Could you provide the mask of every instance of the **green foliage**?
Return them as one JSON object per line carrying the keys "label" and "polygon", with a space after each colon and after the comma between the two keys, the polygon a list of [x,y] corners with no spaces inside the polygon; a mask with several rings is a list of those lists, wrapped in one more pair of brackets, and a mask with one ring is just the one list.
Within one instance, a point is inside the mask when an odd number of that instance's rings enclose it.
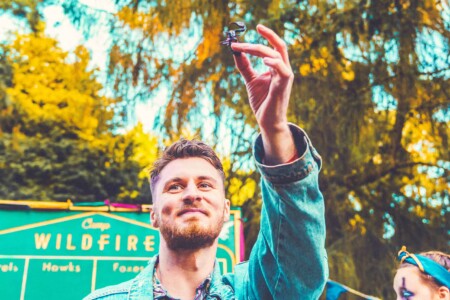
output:
{"label": "green foliage", "polygon": [[[7,96],[6,89],[11,86],[12,82],[12,69],[10,65],[6,59],[6,57],[4,49],[0,48],[0,102],[0,110],[3,111],[6,106],[7,101]],[[6,116],[0,115],[2,118]]]}
{"label": "green foliage", "polygon": [[85,48],[79,47],[75,50],[73,61],[69,62],[68,54],[57,47],[55,40],[44,36],[42,23],[37,26],[37,32],[27,35],[19,35],[13,44],[6,47],[7,58],[1,70],[9,70],[2,79],[6,97],[2,97],[0,131],[1,138],[0,143],[0,199],[23,199],[71,201],[100,201],[108,199],[114,202],[138,202],[149,203],[149,191],[144,169],[157,156],[157,147],[152,151],[145,150],[155,144],[156,140],[145,134],[140,124],[125,134],[112,134],[113,100],[100,96],[101,86],[94,77],[94,71],[88,69],[89,56]]}
{"label": "green foliage", "polygon": [[[35,136],[26,136],[20,133],[4,134],[0,146],[1,165],[5,168],[1,168],[2,183],[0,187],[0,198],[5,199],[17,199],[50,200],[65,201],[70,198],[73,202],[84,201],[101,201],[106,199],[117,200],[117,196],[120,192],[121,187],[132,188],[139,182],[138,177],[139,165],[130,163],[122,164],[113,164],[106,168],[106,164],[110,159],[108,153],[99,149],[92,149],[88,143],[80,141],[75,138],[65,137],[63,132],[56,129],[42,136],[39,134]],[[131,199],[119,199],[126,202]]]}

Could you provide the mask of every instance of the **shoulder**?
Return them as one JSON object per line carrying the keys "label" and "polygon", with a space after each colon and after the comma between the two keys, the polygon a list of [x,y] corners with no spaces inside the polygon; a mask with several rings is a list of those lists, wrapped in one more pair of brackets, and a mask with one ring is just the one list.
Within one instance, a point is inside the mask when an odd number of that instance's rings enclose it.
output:
{"label": "shoulder", "polygon": [[93,292],[84,298],[83,300],[88,300],[107,299],[112,300],[127,299],[129,293],[134,279],[115,285],[109,286],[97,290]]}
{"label": "shoulder", "polygon": [[231,288],[232,288],[232,290],[236,292],[236,296],[240,299],[243,293],[245,294],[244,289],[245,291],[246,281],[247,283],[249,279],[248,276],[248,269],[249,265],[247,261],[239,263],[234,266],[234,272],[225,274],[222,277],[222,284]]}
{"label": "shoulder", "polygon": [[116,285],[109,286],[96,290],[84,298],[83,300],[116,300],[129,299],[130,296],[142,296],[142,298],[149,298],[153,291],[152,286],[152,278],[154,267],[157,257],[157,256],[152,257],[148,264],[136,277],[132,279]]}

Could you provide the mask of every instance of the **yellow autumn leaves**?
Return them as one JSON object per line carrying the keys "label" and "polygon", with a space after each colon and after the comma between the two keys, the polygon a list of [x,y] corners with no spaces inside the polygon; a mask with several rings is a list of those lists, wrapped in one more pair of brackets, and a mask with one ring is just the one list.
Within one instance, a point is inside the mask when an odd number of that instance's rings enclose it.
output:
{"label": "yellow autumn leaves", "polygon": [[[317,74],[326,77],[328,74],[328,69],[329,65],[333,63],[333,57],[329,54],[329,50],[325,47],[321,47],[318,51],[313,51],[313,53],[310,57],[308,63],[304,63],[299,66],[299,73],[303,76],[307,76]],[[342,79],[346,81],[353,81],[355,78],[355,74],[349,61],[343,61],[337,64],[338,70],[341,75]]]}
{"label": "yellow autumn leaves", "polygon": [[102,86],[93,79],[94,71],[85,71],[89,60],[89,54],[85,48],[79,47],[75,50],[72,57],[66,52],[57,47],[55,40],[44,36],[42,31],[33,34],[18,36],[10,48],[11,54],[10,59],[13,70],[13,87],[7,89],[7,93],[14,101],[16,108],[22,111],[29,121],[38,123],[44,121],[62,123],[66,126],[72,128],[81,136],[87,140],[92,139],[94,135],[105,128],[99,128],[99,119],[111,119],[113,112],[107,109],[114,101],[98,94]]}
{"label": "yellow autumn leaves", "polygon": [[104,153],[107,159],[104,163],[105,170],[133,163],[140,167],[140,171],[137,177],[141,183],[125,183],[119,187],[120,193],[114,196],[118,199],[135,199],[140,196],[142,185],[146,180],[146,172],[145,168],[155,160],[158,154],[158,145],[157,138],[146,133],[142,125],[138,124],[121,134],[113,133],[112,121],[114,116],[114,106],[116,100],[102,95],[103,86],[97,81],[95,69],[89,69],[90,55],[86,48],[79,46],[71,52],[66,52],[59,47],[56,40],[44,35],[44,23],[40,23],[38,32],[31,34],[17,35],[15,41],[7,46],[8,54],[8,62],[12,67],[12,87],[5,89],[10,103],[6,108],[9,114],[17,113],[20,117],[20,124],[12,129],[12,146],[16,151],[20,151],[19,143],[26,143],[29,138],[25,132],[36,126],[37,135],[48,138],[53,136],[41,128],[60,128],[60,135],[68,135],[71,140],[79,142],[80,148],[86,147],[97,153]]}

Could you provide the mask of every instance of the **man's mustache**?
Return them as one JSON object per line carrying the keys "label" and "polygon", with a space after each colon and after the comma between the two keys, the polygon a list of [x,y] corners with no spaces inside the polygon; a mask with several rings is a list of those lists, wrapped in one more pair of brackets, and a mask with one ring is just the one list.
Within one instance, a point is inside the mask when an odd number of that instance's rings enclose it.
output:
{"label": "man's mustache", "polygon": [[207,210],[198,205],[186,204],[187,205],[183,205],[178,211],[176,215],[179,216],[184,215],[182,214],[193,212],[197,212],[205,214],[207,216],[209,216],[209,214]]}

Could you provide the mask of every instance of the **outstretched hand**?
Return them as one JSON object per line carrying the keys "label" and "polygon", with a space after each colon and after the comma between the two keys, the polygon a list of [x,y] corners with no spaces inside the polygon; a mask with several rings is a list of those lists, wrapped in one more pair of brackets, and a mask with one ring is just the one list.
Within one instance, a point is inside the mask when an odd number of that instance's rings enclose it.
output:
{"label": "outstretched hand", "polygon": [[[296,152],[292,136],[288,126],[287,117],[287,112],[294,76],[290,64],[286,44],[277,34],[270,29],[262,25],[258,25],[257,30],[260,35],[266,39],[273,48],[261,44],[233,43],[231,46],[233,51],[240,52],[242,54],[234,57],[236,65],[245,81],[249,99],[249,102],[254,113],[262,134],[265,153],[265,162],[269,164],[277,164],[286,162],[292,158]],[[263,59],[264,64],[269,67],[269,71],[259,74],[252,67],[246,54],[257,56]]]}

